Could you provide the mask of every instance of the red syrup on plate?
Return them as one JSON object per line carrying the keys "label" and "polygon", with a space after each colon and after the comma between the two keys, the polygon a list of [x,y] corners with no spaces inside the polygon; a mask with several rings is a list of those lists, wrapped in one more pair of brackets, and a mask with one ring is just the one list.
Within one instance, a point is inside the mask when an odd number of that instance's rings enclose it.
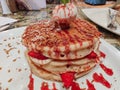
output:
{"label": "red syrup on plate", "polygon": [[32,74],[30,74],[29,79],[30,79],[29,82],[28,86],[29,90],[34,90],[34,77],[33,79]]}
{"label": "red syrup on plate", "polygon": [[102,52],[100,52],[100,56],[104,58],[105,58],[106,55]]}
{"label": "red syrup on plate", "polygon": [[82,90],[79,85],[78,83],[74,82],[72,82],[72,83],[71,87],[72,85],[71,90]]}
{"label": "red syrup on plate", "polygon": [[93,76],[93,78],[95,82],[99,82],[100,83],[108,88],[111,88],[111,86],[109,82],[105,79],[101,73],[100,74],[99,76],[97,73],[94,73]]}
{"label": "red syrup on plate", "polygon": [[55,83],[51,84],[53,85],[53,88],[50,90],[59,90],[56,88],[56,84]]}
{"label": "red syrup on plate", "polygon": [[75,72],[68,72],[60,74],[61,78],[65,88],[70,88],[68,87],[72,86],[73,80],[74,80],[74,76]]}
{"label": "red syrup on plate", "polygon": [[47,82],[42,82],[42,84],[40,90],[49,90],[49,87]]}
{"label": "red syrup on plate", "polygon": [[40,88],[40,90],[58,90],[56,87],[55,83],[51,84],[53,85],[53,88],[51,89],[49,89],[49,86],[47,82],[42,82],[42,84]]}
{"label": "red syrup on plate", "polygon": [[107,74],[110,76],[114,75],[113,74],[113,73],[112,69],[111,69],[107,67],[103,64],[100,64],[100,66],[105,72]]}
{"label": "red syrup on plate", "polygon": [[96,90],[93,84],[87,79],[86,81],[87,83],[88,89],[86,90]]}
{"label": "red syrup on plate", "polygon": [[75,72],[68,72],[60,74],[61,76],[61,78],[65,88],[67,88],[71,87],[71,90],[83,90],[81,89],[80,88],[80,87],[78,83],[74,82],[75,77],[74,79]]}

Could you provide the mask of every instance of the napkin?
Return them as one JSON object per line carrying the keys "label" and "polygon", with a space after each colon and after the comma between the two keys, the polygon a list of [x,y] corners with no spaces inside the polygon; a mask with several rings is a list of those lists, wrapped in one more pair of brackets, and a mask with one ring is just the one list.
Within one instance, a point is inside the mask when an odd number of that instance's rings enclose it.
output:
{"label": "napkin", "polygon": [[6,17],[0,17],[0,31],[7,29],[9,26],[16,22],[18,21],[15,19],[10,18]]}
{"label": "napkin", "polygon": [[42,8],[46,8],[46,0],[16,0],[17,5],[19,10],[40,10]]}

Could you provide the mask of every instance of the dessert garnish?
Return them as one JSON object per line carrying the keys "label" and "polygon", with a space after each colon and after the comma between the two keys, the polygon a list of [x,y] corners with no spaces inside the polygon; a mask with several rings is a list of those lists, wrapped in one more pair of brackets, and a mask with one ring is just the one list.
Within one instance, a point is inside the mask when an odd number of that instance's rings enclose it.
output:
{"label": "dessert garnish", "polygon": [[92,59],[94,59],[98,57],[96,53],[93,51],[88,55],[87,54],[87,58]]}
{"label": "dessert garnish", "polygon": [[53,19],[56,19],[59,23],[61,29],[64,30],[71,28],[70,27],[69,23],[70,19],[76,17],[77,13],[77,8],[76,7],[73,3],[69,3],[70,0],[61,0],[62,4],[56,6],[54,10],[53,11]]}
{"label": "dessert garnish", "polygon": [[35,58],[43,60],[47,59],[49,59],[40,53],[38,53],[33,51],[29,51],[28,54],[30,56],[34,58]]}

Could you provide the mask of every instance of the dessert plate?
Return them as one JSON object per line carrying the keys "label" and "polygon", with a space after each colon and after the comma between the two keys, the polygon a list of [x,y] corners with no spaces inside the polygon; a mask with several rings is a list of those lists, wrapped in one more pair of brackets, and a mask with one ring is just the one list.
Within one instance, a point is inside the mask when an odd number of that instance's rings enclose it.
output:
{"label": "dessert plate", "polygon": [[2,31],[6,29],[11,25],[16,22],[17,22],[17,20],[12,18],[4,17],[0,17],[0,31]]}
{"label": "dessert plate", "polygon": [[[34,82],[31,82],[31,85],[34,84],[34,88],[33,90],[45,90],[41,88],[43,84],[44,83],[48,84],[49,90],[65,90],[67,89],[63,88],[63,84],[59,82],[44,80],[35,76],[31,74],[29,66],[28,64],[25,56],[24,53],[26,49],[22,44],[21,41],[21,36],[23,33],[26,27],[20,27],[22,28],[17,28],[6,31],[1,32],[0,35],[0,57],[1,55],[0,62],[0,90],[32,90],[28,88],[29,82],[32,81],[31,76],[32,75]],[[120,80],[120,75],[119,77],[120,71],[120,51],[119,51],[115,48],[102,39],[101,40],[100,50],[105,53],[106,57],[102,60],[102,64],[103,64],[107,67],[108,67],[113,71],[113,75],[109,76],[111,75],[106,74],[102,68],[99,65],[94,68],[90,73],[76,80],[77,84],[78,82],[81,89],[87,90],[88,88],[88,84],[87,86],[86,80],[89,80],[94,86],[96,90],[119,90],[120,88],[120,84],[119,86]],[[94,81],[92,76],[93,76],[94,73],[102,74],[107,81],[109,82],[111,87],[109,87],[109,88],[100,83]]]}
{"label": "dessert plate", "polygon": [[[120,35],[120,25],[117,23],[116,22],[117,28],[116,30],[108,28],[107,26],[109,23],[109,8],[98,8],[100,9],[96,8],[90,8],[88,9],[82,9],[83,13],[92,21],[98,25],[104,28],[109,31],[118,35]],[[110,9],[114,12],[116,10]]]}

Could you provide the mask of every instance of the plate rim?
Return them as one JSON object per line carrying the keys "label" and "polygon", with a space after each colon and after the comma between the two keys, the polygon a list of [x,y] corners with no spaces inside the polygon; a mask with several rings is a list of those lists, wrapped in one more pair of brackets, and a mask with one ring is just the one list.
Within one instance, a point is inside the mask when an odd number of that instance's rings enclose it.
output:
{"label": "plate rim", "polygon": [[[98,8],[86,8],[82,9],[83,14],[91,21],[96,24],[108,31],[118,35],[120,36],[120,33],[114,32],[115,31],[110,29],[106,27],[105,27],[102,25],[93,20],[88,16],[90,15],[87,15],[85,11],[87,11],[95,9],[100,9]],[[102,9],[113,9],[108,7],[107,7],[105,8],[99,8]]]}
{"label": "plate rim", "polygon": [[[13,32],[17,32],[17,30],[15,29],[21,29],[20,32],[23,32],[25,31],[22,29],[27,27],[18,27],[20,28],[9,29],[11,30],[5,31],[0,33],[0,38],[2,33],[3,34],[10,33],[8,34],[12,33],[14,34],[12,35],[17,34]],[[103,44],[105,47],[104,43],[105,44],[109,47],[110,45],[111,49],[113,49],[114,51],[115,52],[120,53],[120,51],[110,44],[103,39],[101,37],[100,40]],[[0,41],[2,39],[1,37]],[[119,55],[119,57],[120,57],[120,56]],[[18,33],[19,33],[19,32],[18,32]]]}

